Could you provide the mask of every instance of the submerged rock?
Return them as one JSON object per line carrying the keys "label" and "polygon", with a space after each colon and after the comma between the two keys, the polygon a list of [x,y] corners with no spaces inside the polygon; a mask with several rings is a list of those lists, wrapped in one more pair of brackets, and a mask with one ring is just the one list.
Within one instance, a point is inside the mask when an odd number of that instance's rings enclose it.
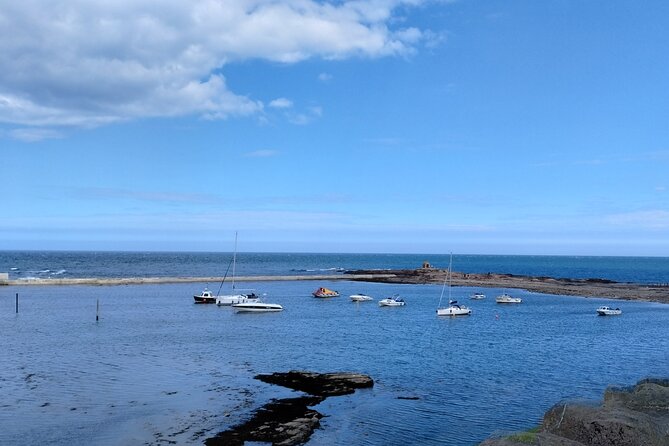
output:
{"label": "submerged rock", "polygon": [[206,446],[220,446],[224,445],[241,446],[247,441],[255,441],[271,443],[278,446],[288,446],[306,443],[315,429],[320,426],[320,419],[324,416],[310,407],[319,404],[328,397],[353,393],[355,389],[373,386],[373,381],[369,376],[352,373],[329,373],[323,374],[304,371],[289,371],[291,372],[257,375],[255,378],[267,383],[276,384],[311,394],[302,397],[274,400],[257,410],[249,420],[206,440]]}
{"label": "submerged rock", "polygon": [[669,446],[669,379],[649,379],[641,381],[631,388],[610,388],[605,391],[604,400],[600,406],[590,406],[581,404],[559,403],[546,412],[541,425],[538,429],[501,438],[486,440],[481,446],[515,446],[531,444],[545,446]]}

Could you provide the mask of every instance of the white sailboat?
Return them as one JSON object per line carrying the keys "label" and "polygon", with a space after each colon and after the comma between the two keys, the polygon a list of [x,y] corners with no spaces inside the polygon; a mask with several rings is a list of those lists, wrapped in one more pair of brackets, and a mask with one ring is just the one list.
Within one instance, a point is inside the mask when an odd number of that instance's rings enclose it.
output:
{"label": "white sailboat", "polygon": [[[242,291],[250,291],[243,293],[235,293],[235,286],[237,243],[237,231],[235,234],[235,244],[232,262],[232,286],[233,294],[225,295],[221,295],[219,294],[227,276],[227,271],[219,287],[218,293],[215,294],[206,288],[198,295],[194,295],[195,303],[215,303],[220,306],[228,306],[236,303],[253,302],[257,301],[258,297],[253,292],[253,290],[239,290]],[[228,269],[229,271],[230,266],[229,264]]]}
{"label": "white sailboat", "polygon": [[[251,291],[247,293],[234,293],[235,289],[236,266],[237,244],[238,235],[235,231],[235,244],[233,253],[232,268],[232,277],[231,281],[233,294],[216,296],[216,304],[220,306],[229,306],[235,304],[257,302],[259,299],[252,290],[240,290],[243,291]],[[222,288],[223,283],[221,283]]]}
{"label": "white sailboat", "polygon": [[[436,311],[438,316],[458,316],[471,315],[472,311],[471,309],[463,305],[459,305],[456,301],[451,299],[451,282],[452,260],[452,252],[449,263],[449,270],[447,279],[445,279],[440,298],[438,307]],[[447,280],[448,281],[449,301],[449,307],[441,307],[441,303],[446,285]]]}

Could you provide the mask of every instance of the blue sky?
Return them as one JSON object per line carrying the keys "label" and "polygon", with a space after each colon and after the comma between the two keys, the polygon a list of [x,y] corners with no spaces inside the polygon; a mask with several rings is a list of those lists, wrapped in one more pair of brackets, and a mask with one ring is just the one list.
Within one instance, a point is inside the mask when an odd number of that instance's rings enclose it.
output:
{"label": "blue sky", "polygon": [[662,1],[448,1],[396,0],[321,1],[207,0],[156,2],[145,0],[106,2],[74,0],[59,5],[32,0],[0,2],[0,249],[153,250],[230,251],[235,231],[239,231],[239,251],[628,255],[669,255],[669,3]]}

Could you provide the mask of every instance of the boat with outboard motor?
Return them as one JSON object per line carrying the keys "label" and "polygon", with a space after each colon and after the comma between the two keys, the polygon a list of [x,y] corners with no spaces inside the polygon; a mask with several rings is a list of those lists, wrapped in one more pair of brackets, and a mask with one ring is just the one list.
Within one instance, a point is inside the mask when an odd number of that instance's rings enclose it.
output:
{"label": "boat with outboard motor", "polygon": [[603,316],[617,315],[621,315],[623,311],[618,308],[613,308],[606,306],[600,306],[596,311],[598,315]]}
{"label": "boat with outboard motor", "polygon": [[522,299],[517,297],[513,297],[506,293],[503,293],[503,294],[496,297],[496,302],[501,304],[510,303],[522,303]]}

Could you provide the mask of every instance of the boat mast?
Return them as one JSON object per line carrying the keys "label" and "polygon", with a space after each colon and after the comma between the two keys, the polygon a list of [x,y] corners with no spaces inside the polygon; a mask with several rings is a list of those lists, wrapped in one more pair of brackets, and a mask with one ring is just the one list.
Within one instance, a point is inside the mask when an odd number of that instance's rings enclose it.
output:
{"label": "boat mast", "polygon": [[444,292],[447,283],[448,281],[449,291],[449,304],[450,306],[451,296],[451,280],[452,258],[452,252],[451,254],[449,264],[448,274],[447,279],[445,279],[443,284],[438,307],[441,307],[441,303],[443,298]]}
{"label": "boat mast", "polygon": [[234,292],[235,286],[236,267],[236,263],[237,243],[237,230],[235,233],[235,242],[233,256],[233,261],[232,282],[232,289]]}

